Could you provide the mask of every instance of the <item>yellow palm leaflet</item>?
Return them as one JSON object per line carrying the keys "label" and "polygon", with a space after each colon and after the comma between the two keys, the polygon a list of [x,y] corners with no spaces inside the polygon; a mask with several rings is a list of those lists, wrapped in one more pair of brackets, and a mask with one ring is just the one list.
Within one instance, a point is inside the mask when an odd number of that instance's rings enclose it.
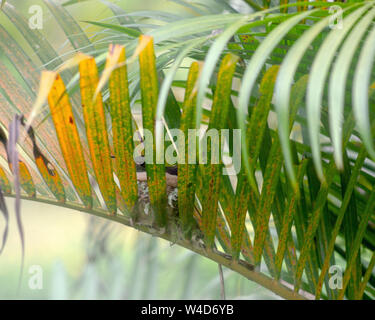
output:
{"label": "yellow palm leaflet", "polygon": [[99,187],[108,210],[110,214],[115,214],[117,210],[115,184],[113,177],[112,162],[108,137],[106,122],[101,93],[99,92],[94,99],[95,92],[99,81],[98,73],[95,58],[88,57],[79,63],[81,100],[83,112],[86,128],[86,132],[93,168]]}
{"label": "yellow palm leaflet", "polygon": [[[115,161],[115,171],[119,180],[121,190],[121,194],[129,211],[133,209],[138,197],[138,189],[135,163],[133,159],[134,148],[132,122],[132,116],[130,106],[127,71],[125,53],[124,47],[118,46],[110,46],[106,67],[110,67],[113,64],[117,64],[120,66],[113,70],[109,79],[110,103],[110,110],[112,121],[112,128],[113,142]],[[114,57],[118,61],[111,61]],[[117,54],[115,53],[121,51]]]}
{"label": "yellow palm leaflet", "polygon": [[65,86],[61,78],[58,74],[49,94],[48,99],[52,117],[62,153],[71,179],[83,204],[88,208],[92,208],[92,195],[91,186],[88,177],[86,165],[79,136],[68,95],[67,95]]}
{"label": "yellow palm leaflet", "polygon": [[2,191],[6,194],[10,194],[12,191],[12,189],[8,178],[3,168],[1,166],[0,168],[0,187]]}
{"label": "yellow palm leaflet", "polygon": [[[22,188],[27,194],[30,197],[34,198],[36,195],[36,191],[34,183],[29,170],[23,161],[19,160],[19,174],[20,174],[19,178],[20,184]],[[11,162],[10,164],[9,162],[9,166],[12,171],[13,171]]]}

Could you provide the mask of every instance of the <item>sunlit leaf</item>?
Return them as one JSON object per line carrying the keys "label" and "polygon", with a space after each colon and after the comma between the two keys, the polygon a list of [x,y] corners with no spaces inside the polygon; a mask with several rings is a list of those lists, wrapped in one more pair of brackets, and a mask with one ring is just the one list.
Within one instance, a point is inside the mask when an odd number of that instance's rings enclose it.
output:
{"label": "sunlit leaf", "polygon": [[92,193],[90,183],[88,177],[86,165],[79,136],[69,100],[64,83],[59,74],[56,78],[48,97],[48,100],[50,108],[61,150],[63,156],[71,179],[78,194],[84,205],[88,208],[92,208]]}

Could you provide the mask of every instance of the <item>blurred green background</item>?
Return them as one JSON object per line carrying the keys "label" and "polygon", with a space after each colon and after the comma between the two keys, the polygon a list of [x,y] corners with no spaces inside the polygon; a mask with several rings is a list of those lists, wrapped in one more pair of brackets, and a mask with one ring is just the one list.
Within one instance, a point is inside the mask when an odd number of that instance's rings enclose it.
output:
{"label": "blurred green background", "polygon": [[[9,236],[6,248],[0,258],[0,299],[20,298],[25,299],[220,299],[221,295],[220,277],[217,264],[184,249],[115,223],[70,210],[28,201],[22,201],[22,214],[25,232],[25,260],[20,290],[17,291],[21,266],[21,246],[14,214],[14,203],[12,199],[7,199],[11,215]],[[225,290],[227,299],[278,299],[273,293],[224,268]],[[89,34],[94,34],[98,29],[83,22],[85,19],[97,21],[111,16],[109,10],[97,1],[89,1],[69,7],[69,11],[80,21],[81,27]],[[184,7],[172,1],[152,0],[113,1],[129,12],[140,10],[157,10],[168,11],[184,15],[193,14]],[[52,41],[57,52],[61,54],[72,51],[62,32],[46,8],[43,12],[44,24],[43,33]],[[44,4],[40,1],[11,1],[26,16],[31,4]],[[35,266],[41,271],[42,289],[33,288],[32,282],[35,275]],[[17,30],[9,24],[9,32],[22,43],[27,52],[28,47]],[[30,56],[40,66],[40,62],[35,55]],[[0,229],[4,228],[4,220],[0,217]],[[207,5],[214,5],[214,1],[206,0]],[[3,14],[0,19],[5,19]]]}
{"label": "blurred green background", "polygon": [[[13,209],[14,203],[13,199],[9,199],[8,204],[11,212],[10,233],[5,251],[0,257],[0,299],[173,299],[221,299],[220,279],[217,264],[190,251],[116,223],[75,211],[29,201],[22,201],[22,215],[24,224],[26,248],[24,269],[20,291],[17,295],[17,290],[21,260],[21,247]],[[278,297],[256,284],[223,267],[227,299],[275,299]],[[42,289],[33,288],[35,276],[35,265],[42,268]]]}

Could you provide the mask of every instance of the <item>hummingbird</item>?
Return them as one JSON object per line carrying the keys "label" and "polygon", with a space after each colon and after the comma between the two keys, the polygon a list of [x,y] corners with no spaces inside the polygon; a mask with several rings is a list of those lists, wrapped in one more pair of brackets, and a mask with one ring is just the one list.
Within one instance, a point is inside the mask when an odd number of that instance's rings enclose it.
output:
{"label": "hummingbird", "polygon": [[[135,159],[137,175],[137,180],[140,182],[145,182],[147,181],[146,168],[145,159],[143,156],[139,156],[135,158]],[[177,166],[167,166],[165,167],[166,175],[166,182],[168,187],[177,188],[177,182],[178,170]]]}

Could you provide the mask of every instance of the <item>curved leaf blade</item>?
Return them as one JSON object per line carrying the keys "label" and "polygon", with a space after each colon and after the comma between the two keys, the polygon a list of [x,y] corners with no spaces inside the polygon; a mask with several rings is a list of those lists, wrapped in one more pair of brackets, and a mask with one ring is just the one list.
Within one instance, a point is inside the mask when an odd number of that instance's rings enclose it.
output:
{"label": "curved leaf blade", "polygon": [[363,45],[354,74],[352,90],[353,108],[355,118],[358,130],[361,136],[371,158],[375,159],[375,149],[374,149],[371,135],[369,115],[368,96],[368,89],[370,85],[370,78],[375,55],[375,26],[368,35]]}
{"label": "curved leaf blade", "polygon": [[[283,60],[275,87],[275,106],[278,117],[278,121],[280,141],[282,148],[285,160],[286,169],[292,183],[296,183],[295,175],[292,164],[292,160],[290,148],[289,135],[288,129],[289,125],[289,110],[290,92],[294,76],[296,72],[298,65],[306,51],[315,38],[321,33],[323,29],[327,27],[333,17],[326,17],[316,23],[307,30],[302,35],[289,50]],[[322,172],[318,173],[319,178],[325,180]]]}
{"label": "curved leaf blade", "polygon": [[[342,41],[355,23],[372,4],[367,4],[347,16],[343,21],[343,28],[333,29],[328,35],[320,46],[318,53],[316,55],[311,67],[306,99],[307,123],[313,158],[319,179],[323,179],[323,171],[320,152],[320,124],[321,106],[325,82],[329,69],[337,51]],[[342,117],[341,113],[338,117]]]}
{"label": "curved leaf blade", "polygon": [[[246,117],[248,105],[251,93],[257,78],[266,60],[271,53],[284,36],[296,25],[302,20],[317,10],[316,9],[309,12],[302,13],[285,21],[269,34],[263,42],[259,46],[253,55],[244,73],[240,90],[237,112],[237,117],[242,138],[242,145],[247,147],[248,143],[246,136]],[[242,157],[250,184],[255,189],[256,184],[253,175],[254,168],[251,168],[251,164],[249,162],[249,153],[247,148],[242,148]],[[286,115],[278,114],[280,120],[279,127],[282,123],[282,117]],[[280,134],[285,130],[287,130],[288,126],[286,128],[282,127],[279,129]],[[277,95],[277,86],[275,89],[275,95]],[[276,111],[278,110],[276,105]]]}
{"label": "curved leaf blade", "polygon": [[361,19],[348,36],[343,45],[333,66],[329,82],[329,93],[328,97],[329,101],[329,123],[335,161],[339,169],[343,168],[342,145],[342,124],[345,96],[345,88],[348,74],[351,63],[362,38],[375,16],[375,9],[372,9]]}

